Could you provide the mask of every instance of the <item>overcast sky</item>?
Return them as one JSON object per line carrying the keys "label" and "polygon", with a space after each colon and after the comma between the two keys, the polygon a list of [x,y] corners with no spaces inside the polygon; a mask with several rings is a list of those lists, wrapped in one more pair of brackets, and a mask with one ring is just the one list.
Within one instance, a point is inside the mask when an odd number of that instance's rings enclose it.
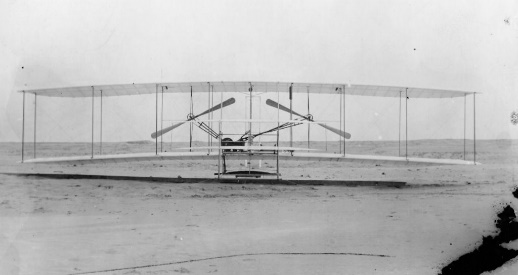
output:
{"label": "overcast sky", "polygon": [[[482,92],[477,98],[477,138],[518,138],[518,127],[510,123],[510,113],[518,108],[518,1],[182,1],[18,1],[0,0],[0,141],[19,141],[21,136],[21,95],[14,92],[19,89],[105,84],[198,81],[273,81],[346,83],[434,88]],[[359,119],[348,122],[356,133],[369,124],[380,130],[362,138],[368,139],[379,138],[385,130],[382,124],[370,119]],[[448,121],[451,115],[462,115],[462,111],[451,111],[463,106],[461,101],[448,101],[444,110],[438,110],[432,119]],[[411,119],[414,132],[427,134],[427,125]],[[462,126],[461,117],[453,123]],[[41,125],[43,129],[54,129],[49,125]],[[461,138],[456,131],[452,137]],[[440,134],[431,138],[444,138]]]}

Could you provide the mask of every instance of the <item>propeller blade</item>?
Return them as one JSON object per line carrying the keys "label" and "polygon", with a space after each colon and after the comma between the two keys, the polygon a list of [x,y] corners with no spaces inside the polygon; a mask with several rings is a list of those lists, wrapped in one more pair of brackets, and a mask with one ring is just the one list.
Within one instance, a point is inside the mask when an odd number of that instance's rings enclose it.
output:
{"label": "propeller blade", "polygon": [[226,100],[220,104],[218,104],[207,110],[193,117],[192,119],[194,119],[198,117],[206,114],[217,110],[224,107],[228,106],[236,102],[234,98],[231,98]]}
{"label": "propeller blade", "polygon": [[[300,117],[306,118],[306,117],[292,110],[291,112],[289,108],[288,108],[272,100],[268,99],[267,98],[266,104],[272,107],[277,108],[286,112],[290,113],[290,112]],[[347,139],[351,139],[351,135],[348,133],[335,128],[321,123],[317,124],[324,128]]]}
{"label": "propeller blade", "polygon": [[296,115],[300,117],[306,117],[292,110],[290,112],[290,109],[272,100],[268,99],[267,98],[266,104],[272,107],[277,108],[286,112],[295,114]]}
{"label": "propeller blade", "polygon": [[151,137],[154,139],[176,128],[180,126],[186,122],[185,120],[185,122],[181,122],[173,125],[171,126],[158,131],[151,134]]}
{"label": "propeller blade", "polygon": [[335,128],[321,123],[319,123],[317,124],[324,128],[341,136],[347,139],[349,139],[351,138],[351,134],[348,133]]}
{"label": "propeller blade", "polygon": [[234,98],[230,98],[221,103],[216,105],[205,111],[183,122],[178,123],[171,126],[158,131],[151,134],[151,137],[154,139],[176,128],[180,126],[186,122],[211,112],[215,111],[219,109],[230,105],[236,102]]}

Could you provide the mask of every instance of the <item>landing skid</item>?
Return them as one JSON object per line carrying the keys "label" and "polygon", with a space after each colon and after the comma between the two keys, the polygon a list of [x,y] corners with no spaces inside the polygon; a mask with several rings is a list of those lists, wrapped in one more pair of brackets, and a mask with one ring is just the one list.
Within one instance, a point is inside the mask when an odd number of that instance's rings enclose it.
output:
{"label": "landing skid", "polygon": [[[280,176],[280,174],[267,172],[263,171],[250,171],[246,170],[244,171],[233,171],[221,173],[219,173],[219,176],[235,176],[235,178],[261,178],[269,176],[274,177]],[[214,175],[218,175],[218,173],[214,173]]]}

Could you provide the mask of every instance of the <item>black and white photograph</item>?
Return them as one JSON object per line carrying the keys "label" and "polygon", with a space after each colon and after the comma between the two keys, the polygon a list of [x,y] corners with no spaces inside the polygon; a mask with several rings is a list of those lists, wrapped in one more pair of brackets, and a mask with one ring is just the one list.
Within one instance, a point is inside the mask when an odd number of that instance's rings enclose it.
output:
{"label": "black and white photograph", "polygon": [[518,10],[518,1],[339,0],[197,0],[109,1],[87,0],[0,0],[0,274],[438,274],[518,275]]}

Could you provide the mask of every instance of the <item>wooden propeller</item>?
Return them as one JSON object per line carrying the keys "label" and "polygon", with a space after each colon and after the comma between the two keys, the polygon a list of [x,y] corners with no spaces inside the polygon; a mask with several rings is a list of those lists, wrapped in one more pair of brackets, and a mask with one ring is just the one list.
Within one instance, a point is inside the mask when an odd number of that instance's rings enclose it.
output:
{"label": "wooden propeller", "polygon": [[154,139],[176,128],[180,126],[186,122],[193,120],[201,116],[206,114],[217,110],[221,108],[223,108],[232,104],[236,102],[234,98],[231,98],[226,100],[220,104],[218,104],[203,112],[195,116],[190,117],[190,118],[183,122],[178,123],[160,130],[151,134],[151,137]]}
{"label": "wooden propeller", "polygon": [[[266,104],[272,107],[277,108],[286,112],[291,113],[298,116],[309,120],[314,122],[314,120],[310,117],[304,116],[272,100],[268,99],[267,98]],[[351,134],[348,133],[322,123],[317,123],[317,124],[326,129],[347,139],[351,139]]]}

